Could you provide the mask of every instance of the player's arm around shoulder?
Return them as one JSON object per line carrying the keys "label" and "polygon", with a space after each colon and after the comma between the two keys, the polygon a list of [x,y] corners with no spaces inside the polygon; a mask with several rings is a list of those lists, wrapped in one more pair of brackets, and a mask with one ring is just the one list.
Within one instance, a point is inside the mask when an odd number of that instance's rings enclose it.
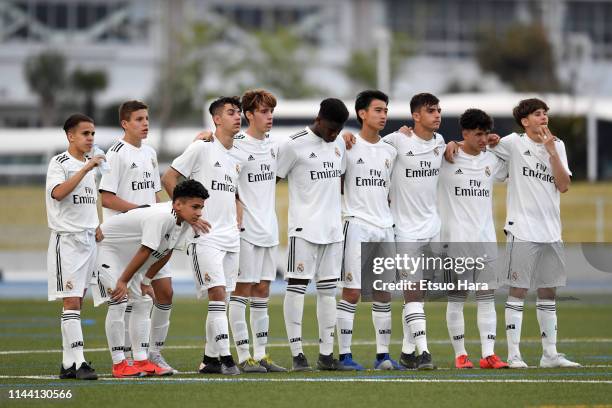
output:
{"label": "player's arm around shoulder", "polygon": [[278,144],[277,163],[277,181],[282,178],[286,178],[292,169],[298,161],[297,149],[299,149],[300,139],[294,139],[290,138]]}

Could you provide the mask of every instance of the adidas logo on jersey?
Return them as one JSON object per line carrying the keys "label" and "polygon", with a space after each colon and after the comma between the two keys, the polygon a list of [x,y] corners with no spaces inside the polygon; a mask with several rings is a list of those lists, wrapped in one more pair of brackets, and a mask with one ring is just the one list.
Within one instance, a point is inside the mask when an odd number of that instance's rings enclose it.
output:
{"label": "adidas logo on jersey", "polygon": [[217,161],[216,163],[215,161],[214,167],[221,167],[221,164]]}
{"label": "adidas logo on jersey", "polygon": [[526,156],[531,156],[531,154],[529,150],[526,150],[523,154]]}
{"label": "adidas logo on jersey", "polygon": [[138,167],[138,166],[133,162],[131,166],[130,165],[130,169],[134,169]]}
{"label": "adidas logo on jersey", "polygon": [[454,174],[458,175],[462,175],[463,173],[461,169],[457,169],[459,170],[456,170]]}
{"label": "adidas logo on jersey", "polygon": [[411,151],[409,151],[404,155],[409,156],[413,156],[413,152]]}
{"label": "adidas logo on jersey", "polygon": [[357,164],[364,164],[364,160],[363,162],[362,158],[359,158],[357,162]]}
{"label": "adidas logo on jersey", "polygon": [[317,158],[316,154],[313,152],[312,151],[309,157],[310,158]]}
{"label": "adidas logo on jersey", "polygon": [[249,155],[248,160],[249,161],[253,161],[256,159],[251,155]]}

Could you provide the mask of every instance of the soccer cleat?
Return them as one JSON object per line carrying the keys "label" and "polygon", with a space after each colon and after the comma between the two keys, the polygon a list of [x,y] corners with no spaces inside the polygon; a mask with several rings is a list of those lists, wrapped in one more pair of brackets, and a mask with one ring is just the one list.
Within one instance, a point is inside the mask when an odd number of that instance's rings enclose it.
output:
{"label": "soccer cleat", "polygon": [[238,375],[240,374],[240,370],[236,364],[235,363],[231,355],[226,355],[228,356],[222,356],[220,357],[221,367],[221,374],[226,375]]}
{"label": "soccer cleat", "polygon": [[540,362],[540,368],[575,368],[582,367],[580,363],[573,362],[567,359],[563,353],[559,353],[554,356],[550,357],[545,354],[542,355]]}
{"label": "soccer cleat", "polygon": [[[455,358],[455,367],[458,369],[469,369],[473,368],[473,364],[469,359],[468,355],[466,354],[462,354],[464,355],[460,355]],[[481,368],[482,366],[482,359],[481,361]]]}
{"label": "soccer cleat", "polygon": [[138,361],[134,361],[133,367],[137,369],[145,375],[150,376],[166,376],[174,374],[172,368],[165,368],[161,367],[147,359],[147,360]]}
{"label": "soccer cleat", "polygon": [[91,367],[90,363],[88,364],[87,362],[83,362],[80,367],[76,370],[76,379],[81,380],[97,380],[98,376],[95,372],[95,370]]}
{"label": "soccer cleat", "polygon": [[112,376],[116,378],[121,378],[138,377],[142,376],[141,371],[133,366],[128,364],[127,360],[124,360],[117,364],[113,364],[112,371]]}
{"label": "soccer cleat", "polygon": [[265,355],[259,362],[259,364],[265,368],[266,368],[267,372],[285,372],[289,371],[285,368],[278,365],[267,355]]}
{"label": "soccer cleat", "polygon": [[156,352],[149,352],[148,357],[149,361],[166,370],[170,370],[170,374],[167,375],[177,374],[179,370],[176,370],[169,365],[161,354]]}
{"label": "soccer cleat", "polygon": [[417,357],[417,369],[420,370],[432,370],[436,368],[432,361],[432,357],[430,353],[426,351],[423,351],[423,353]]}
{"label": "soccer cleat", "polygon": [[338,370],[343,371],[361,371],[365,368],[360,364],[356,362],[352,359],[352,353],[348,353],[340,355],[339,362]]}
{"label": "soccer cleat", "polygon": [[319,354],[319,357],[317,361],[317,368],[318,370],[329,371],[335,371],[339,370],[339,361],[333,358],[333,352],[332,354],[326,355]]}
{"label": "soccer cleat", "polygon": [[405,370],[404,366],[395,361],[391,359],[388,353],[385,353],[381,359],[376,359],[374,363],[374,370]]}
{"label": "soccer cleat", "polygon": [[480,359],[480,368],[483,369],[502,369],[509,368],[509,367],[508,363],[502,361],[497,355],[493,354],[493,355],[488,356],[485,358]]}
{"label": "soccer cleat", "polygon": [[260,363],[256,361],[252,358],[248,358],[248,359],[238,364],[239,369],[244,373],[266,373],[267,369],[261,365],[260,364]]}
{"label": "soccer cleat", "polygon": [[522,359],[521,355],[519,354],[509,357],[507,361],[509,368],[514,369],[521,369],[528,368],[528,366]]}
{"label": "soccer cleat", "polygon": [[312,371],[312,369],[309,365],[307,360],[304,354],[303,353],[299,353],[298,355],[293,357],[293,364],[292,371]]}
{"label": "soccer cleat", "polygon": [[402,352],[400,356],[400,361],[399,361],[402,366],[408,369],[417,369],[417,358],[415,352],[409,353],[411,354],[404,353]]}
{"label": "soccer cleat", "polygon": [[215,358],[204,355],[203,360],[200,364],[198,369],[199,373],[204,374],[221,374],[221,364],[218,358]]}
{"label": "soccer cleat", "polygon": [[66,369],[66,368],[63,367],[63,364],[60,365],[60,371],[59,378],[62,379],[75,379],[76,377],[76,366],[74,362],[70,367]]}

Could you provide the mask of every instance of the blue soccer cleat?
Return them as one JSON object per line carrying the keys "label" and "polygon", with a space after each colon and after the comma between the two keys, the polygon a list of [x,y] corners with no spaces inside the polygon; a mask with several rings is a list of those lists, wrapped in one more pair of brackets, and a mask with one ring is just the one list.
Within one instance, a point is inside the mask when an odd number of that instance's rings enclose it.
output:
{"label": "blue soccer cleat", "polygon": [[385,353],[381,359],[375,360],[374,365],[374,370],[403,370],[406,369],[396,361],[391,359],[388,353]]}
{"label": "blue soccer cleat", "polygon": [[348,354],[344,354],[340,355],[339,362],[339,366],[338,370],[341,371],[360,371],[364,370],[364,367],[360,364],[356,362],[352,359],[352,354],[350,353],[346,353]]}

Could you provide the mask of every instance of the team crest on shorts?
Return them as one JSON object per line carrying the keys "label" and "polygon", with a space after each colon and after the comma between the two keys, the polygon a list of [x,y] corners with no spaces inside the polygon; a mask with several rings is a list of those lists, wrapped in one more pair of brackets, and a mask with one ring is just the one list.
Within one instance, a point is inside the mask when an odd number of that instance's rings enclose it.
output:
{"label": "team crest on shorts", "polygon": [[73,283],[71,281],[67,281],[65,285],[66,290],[72,290],[73,288]]}
{"label": "team crest on shorts", "polygon": [[304,272],[304,263],[300,262],[300,264],[299,262],[296,268],[297,272],[301,273]]}
{"label": "team crest on shorts", "polygon": [[385,159],[385,166],[388,170],[390,167],[390,163],[389,159]]}
{"label": "team crest on shorts", "polygon": [[400,274],[402,278],[408,278],[409,276],[409,275],[408,271],[405,271],[405,270],[400,273]]}
{"label": "team crest on shorts", "polygon": [[113,291],[112,290],[111,288],[107,288],[106,291],[109,296],[111,296]]}
{"label": "team crest on shorts", "polygon": [[486,165],[485,170],[485,174],[487,177],[491,176],[491,171],[488,165],[487,167]]}
{"label": "team crest on shorts", "polygon": [[348,272],[346,275],[346,281],[351,282],[353,281],[353,276],[351,272]]}
{"label": "team crest on shorts", "polygon": [[271,148],[270,150],[271,156],[272,158],[276,158],[276,154],[274,153],[274,149]]}
{"label": "team crest on shorts", "polygon": [[436,146],[433,150],[434,155],[437,156],[439,155],[439,148],[437,147]]}
{"label": "team crest on shorts", "polygon": [[516,281],[518,278],[518,272],[514,271],[513,273],[512,271],[511,277],[513,281]]}
{"label": "team crest on shorts", "polygon": [[210,283],[211,281],[210,275],[207,273],[206,272],[204,276],[204,280],[206,283]]}
{"label": "team crest on shorts", "polygon": [[335,147],[335,153],[337,157],[341,157],[341,155],[340,151],[338,147]]}

